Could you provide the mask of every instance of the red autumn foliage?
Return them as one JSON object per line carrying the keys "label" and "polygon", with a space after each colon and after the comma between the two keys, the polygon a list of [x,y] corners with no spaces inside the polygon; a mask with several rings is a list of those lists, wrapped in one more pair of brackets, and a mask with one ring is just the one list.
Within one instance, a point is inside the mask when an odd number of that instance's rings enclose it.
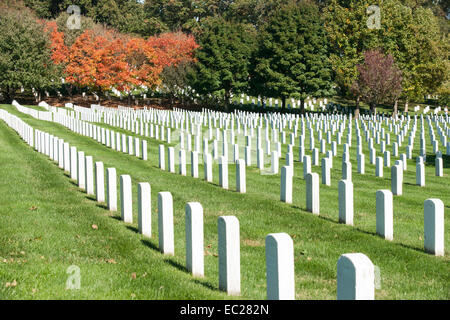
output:
{"label": "red autumn foliage", "polygon": [[364,63],[357,65],[358,73],[358,77],[352,86],[352,91],[355,95],[360,97],[369,104],[372,112],[375,110],[376,106],[382,103],[390,103],[395,101],[399,97],[402,90],[402,72],[395,64],[393,56],[389,54],[385,55],[379,50],[369,50],[364,53]]}
{"label": "red autumn foliage", "polygon": [[68,49],[64,43],[64,32],[59,32],[57,26],[56,21],[50,21],[44,24],[44,31],[48,32],[51,40],[52,59],[55,64],[60,64],[66,62],[68,55]]}
{"label": "red autumn foliage", "polygon": [[187,61],[193,61],[194,51],[198,46],[193,37],[180,33],[168,33],[147,39],[124,37],[107,30],[100,33],[87,30],[78,37],[71,47],[67,48],[64,43],[64,34],[58,31],[56,22],[49,22],[45,26],[50,35],[52,52],[52,59],[55,64],[64,66],[65,81],[80,87],[86,87],[97,90],[104,91],[114,88],[122,92],[129,92],[135,88],[142,87],[153,88],[161,83],[160,75],[164,67]]}
{"label": "red autumn foliage", "polygon": [[159,64],[163,65],[164,67],[172,65],[175,66],[182,62],[194,61],[194,52],[199,46],[195,41],[194,37],[190,35],[187,35],[181,32],[175,33],[165,33],[155,37],[150,37],[147,41],[148,45],[156,50]]}

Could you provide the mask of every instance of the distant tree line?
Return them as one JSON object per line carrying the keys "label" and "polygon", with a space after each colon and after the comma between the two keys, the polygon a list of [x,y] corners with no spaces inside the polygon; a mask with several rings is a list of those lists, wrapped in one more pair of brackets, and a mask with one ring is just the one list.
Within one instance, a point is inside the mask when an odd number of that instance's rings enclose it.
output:
{"label": "distant tree line", "polygon": [[[437,95],[441,104],[448,105],[450,101],[449,23],[448,16],[448,1],[401,0],[209,0],[199,1],[177,0],[79,0],[46,1],[42,0],[5,1],[0,7],[0,89],[4,97],[9,97],[20,88],[33,88],[39,92],[52,89],[67,90],[67,84],[61,87],[61,77],[76,87],[102,93],[111,89],[132,92],[131,87],[122,85],[128,81],[137,87],[136,75],[126,81],[126,76],[119,72],[121,66],[117,61],[125,61],[131,66],[130,58],[120,58],[131,54],[126,39],[133,38],[135,42],[150,44],[149,39],[183,38],[173,48],[185,48],[181,52],[192,56],[174,63],[148,60],[147,66],[159,66],[157,77],[144,86],[150,91],[165,95],[173,101],[177,100],[222,105],[226,110],[235,96],[245,93],[265,100],[270,97],[279,99],[285,108],[289,98],[300,100],[302,110],[307,97],[327,97],[335,95],[355,100],[357,109],[361,100],[370,105],[372,110],[380,103],[391,104],[395,113],[401,100],[407,112],[409,102],[421,100],[427,95]],[[98,81],[77,82],[67,74],[71,49],[83,34],[85,45],[95,47],[106,33],[109,44],[110,55],[116,63],[112,69],[122,78],[100,75],[101,68],[96,69]],[[70,16],[66,9],[73,4],[80,6],[82,17],[80,30],[67,29],[66,22]],[[371,14],[368,8],[374,5],[379,6],[379,28],[370,28],[367,23]],[[153,42],[152,51],[158,49]],[[23,9],[23,4],[32,10]],[[54,49],[59,42],[60,49]],[[376,73],[384,72],[384,77]],[[190,43],[182,44],[189,39]]]}

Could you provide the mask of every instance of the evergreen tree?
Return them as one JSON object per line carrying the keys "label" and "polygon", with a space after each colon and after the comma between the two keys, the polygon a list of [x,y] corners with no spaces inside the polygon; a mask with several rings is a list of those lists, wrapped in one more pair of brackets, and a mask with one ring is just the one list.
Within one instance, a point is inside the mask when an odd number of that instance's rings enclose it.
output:
{"label": "evergreen tree", "polygon": [[255,48],[255,31],[253,27],[249,25],[227,21],[219,17],[205,19],[201,30],[196,37],[200,47],[196,55],[197,62],[194,68],[195,72],[191,76],[192,85],[199,94],[212,94],[217,97],[220,97],[227,111],[232,94],[244,92],[248,91],[248,86],[250,66],[250,58]]}
{"label": "evergreen tree", "polygon": [[286,99],[290,97],[301,99],[301,108],[303,112],[305,99],[309,96],[320,97],[332,95],[332,87],[331,66],[327,57],[328,47],[318,8],[314,3],[303,1],[292,1],[274,11],[268,19],[260,33],[258,50],[254,59],[254,72],[251,83],[252,83],[253,93],[268,97],[279,97],[282,101],[282,107],[286,107]]}

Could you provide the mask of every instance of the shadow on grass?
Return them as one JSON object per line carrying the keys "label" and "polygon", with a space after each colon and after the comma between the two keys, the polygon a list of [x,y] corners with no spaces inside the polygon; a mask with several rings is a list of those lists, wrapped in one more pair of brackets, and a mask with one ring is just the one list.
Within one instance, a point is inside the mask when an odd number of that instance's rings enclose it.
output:
{"label": "shadow on grass", "polygon": [[218,289],[220,288],[215,287],[211,284],[204,280],[201,280],[197,278],[192,280],[194,281],[193,282],[197,284],[199,284],[209,289],[215,291],[220,292],[222,291]]}
{"label": "shadow on grass", "polygon": [[[106,204],[102,203],[97,203],[96,206],[100,208],[108,210],[106,209],[108,209]],[[95,201],[96,200],[91,199],[91,200]]]}
{"label": "shadow on grass", "polygon": [[398,245],[407,249],[413,250],[421,253],[425,253],[425,254],[427,253],[424,249],[416,247],[411,246],[406,244],[400,243],[395,243]]}
{"label": "shadow on grass", "polygon": [[137,228],[133,226],[126,226],[126,228],[136,233],[140,233],[139,232],[138,228]]}
{"label": "shadow on grass", "polygon": [[356,230],[363,233],[370,235],[380,237],[374,232],[373,232],[365,230],[355,227]]}
{"label": "shadow on grass", "polygon": [[160,252],[159,248],[154,244],[148,240],[144,239],[140,241],[146,246],[156,251]]}
{"label": "shadow on grass", "polygon": [[331,218],[320,215],[319,214],[318,218],[331,222],[336,224],[340,224],[339,223],[338,221]]}
{"label": "shadow on grass", "polygon": [[167,263],[181,271],[184,272],[188,273],[189,272],[187,268],[179,263],[171,259],[164,259],[164,262]]}

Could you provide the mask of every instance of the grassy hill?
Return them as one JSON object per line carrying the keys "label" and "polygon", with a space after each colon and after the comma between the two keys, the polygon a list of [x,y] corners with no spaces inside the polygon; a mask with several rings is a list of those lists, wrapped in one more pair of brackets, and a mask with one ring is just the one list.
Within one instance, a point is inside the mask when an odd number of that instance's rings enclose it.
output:
{"label": "grassy hill", "polygon": [[[374,165],[370,165],[366,144],[366,175],[356,174],[356,137],[350,147],[355,199],[354,227],[338,224],[338,182],[341,178],[342,145],[338,149],[331,172],[331,188],[320,184],[320,217],[306,211],[305,182],[301,177],[302,165],[295,160],[293,204],[279,202],[280,175],[261,175],[255,165],[247,169],[247,194],[235,193],[235,167],[229,166],[229,191],[218,186],[218,165],[213,166],[214,183],[203,181],[203,166],[199,167],[200,179],[172,174],[158,168],[158,146],[161,142],[148,138],[148,161],[112,150],[87,137],[76,134],[60,125],[34,119],[20,113],[12,106],[0,105],[5,109],[23,119],[33,127],[60,137],[108,167],[115,167],[118,175],[127,174],[132,176],[134,224],[125,224],[120,219],[120,212],[111,212],[81,191],[70,177],[48,158],[29,147],[4,122],[0,121],[0,241],[0,299],[232,299],[218,289],[217,218],[223,215],[235,215],[240,223],[241,265],[241,299],[266,299],[266,291],[264,238],[269,233],[286,232],[293,238],[295,255],[296,299],[336,299],[336,263],[342,253],[363,252],[380,268],[381,286],[375,293],[376,299],[449,299],[449,266],[450,228],[445,228],[446,256],[435,257],[423,251],[423,202],[429,198],[439,198],[444,202],[446,214],[450,207],[450,158],[445,156],[444,177],[434,177],[434,163],[426,165],[426,187],[415,186],[415,158],[419,150],[419,138],[417,133],[413,155],[404,174],[403,196],[394,196],[394,242],[383,240],[375,234],[375,192],[380,189],[390,189],[390,168],[384,168],[384,178],[376,178]],[[185,243],[184,206],[191,201],[199,201],[204,209],[205,278],[193,278],[185,269]],[[174,202],[175,257],[165,256],[158,251],[157,210],[157,193],[161,191],[171,191]],[[137,182],[150,182],[152,189],[152,238],[146,238],[137,232]],[[77,265],[81,272],[81,290],[66,290],[67,267]],[[179,136],[172,131],[173,146]],[[298,139],[293,151],[298,159]],[[320,165],[312,170],[321,174]],[[400,154],[406,148],[405,144],[399,149]],[[115,128],[119,132],[133,133]]]}

